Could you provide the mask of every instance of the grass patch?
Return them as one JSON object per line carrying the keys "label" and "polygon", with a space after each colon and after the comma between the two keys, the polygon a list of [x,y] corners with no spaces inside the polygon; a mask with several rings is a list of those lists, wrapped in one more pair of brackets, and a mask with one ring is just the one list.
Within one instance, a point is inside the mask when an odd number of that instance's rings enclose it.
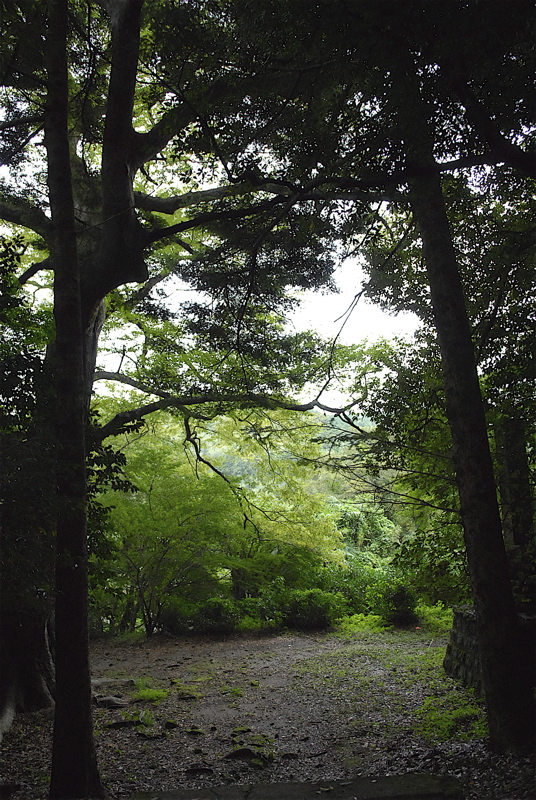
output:
{"label": "grass patch", "polygon": [[155,726],[155,720],[153,715],[149,709],[136,709],[134,710],[126,710],[122,712],[122,716],[125,721],[149,728]]}
{"label": "grass patch", "polygon": [[169,690],[155,687],[151,678],[143,678],[136,681],[136,691],[131,695],[132,701],[141,701],[154,703],[158,703],[165,699],[169,695]]}

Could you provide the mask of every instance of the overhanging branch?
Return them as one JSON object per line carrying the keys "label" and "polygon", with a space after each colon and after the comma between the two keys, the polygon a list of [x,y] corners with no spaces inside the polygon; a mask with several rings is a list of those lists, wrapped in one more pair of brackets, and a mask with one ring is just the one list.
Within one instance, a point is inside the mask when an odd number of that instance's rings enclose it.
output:
{"label": "overhanging branch", "polygon": [[[103,371],[95,373],[95,380],[108,380],[117,381],[150,395],[160,397],[160,399],[136,408],[120,412],[101,428],[96,428],[93,433],[96,440],[101,441],[118,432],[126,423],[138,421],[157,411],[175,409],[188,416],[208,420],[225,413],[232,407],[259,407],[272,410],[278,409],[299,412],[318,410],[333,414],[340,414],[350,409],[351,405],[342,408],[338,408],[325,405],[317,398],[307,403],[295,403],[269,396],[250,392],[239,393],[229,393],[209,392],[197,395],[173,396],[152,388],[121,374]],[[197,407],[212,406],[208,414],[203,414]]]}

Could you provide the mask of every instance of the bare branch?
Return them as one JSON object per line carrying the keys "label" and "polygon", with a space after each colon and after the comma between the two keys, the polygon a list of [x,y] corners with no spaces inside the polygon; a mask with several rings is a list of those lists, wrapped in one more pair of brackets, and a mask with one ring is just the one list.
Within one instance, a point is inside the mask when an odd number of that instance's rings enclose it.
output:
{"label": "bare branch", "polygon": [[38,207],[21,198],[15,197],[5,198],[0,201],[0,219],[15,224],[28,228],[41,236],[47,241],[52,235],[52,224],[50,218]]}
{"label": "bare branch", "polygon": [[0,121],[0,131],[5,130],[16,127],[20,125],[28,125],[38,123],[40,126],[44,121],[44,117],[41,115],[30,115],[26,116],[22,116],[5,120]]}
{"label": "bare branch", "polygon": [[35,263],[26,270],[18,279],[19,285],[22,286],[26,283],[36,274],[40,271],[46,269],[53,269],[52,262],[49,257],[41,261]]}

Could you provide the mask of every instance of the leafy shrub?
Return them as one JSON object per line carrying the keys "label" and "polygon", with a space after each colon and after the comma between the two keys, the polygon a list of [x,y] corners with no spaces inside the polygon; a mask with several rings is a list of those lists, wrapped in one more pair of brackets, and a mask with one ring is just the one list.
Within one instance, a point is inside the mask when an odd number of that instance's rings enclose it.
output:
{"label": "leafy shrub", "polygon": [[237,630],[243,633],[248,633],[258,631],[262,627],[262,623],[260,621],[258,617],[253,617],[249,615],[245,614],[241,615],[240,619],[237,625]]}
{"label": "leafy shrub", "polygon": [[175,636],[187,635],[192,632],[193,625],[192,621],[195,611],[195,606],[182,598],[172,596],[167,599],[160,612],[159,618],[160,628],[165,632]]}
{"label": "leafy shrub", "polygon": [[308,590],[294,590],[288,593],[282,608],[282,621],[285,626],[302,630],[326,629],[332,626],[334,622],[342,617],[347,609],[346,602],[342,594],[327,592],[320,589],[312,589]]}
{"label": "leafy shrub", "polygon": [[355,613],[366,613],[369,609],[367,594],[367,587],[377,582],[380,572],[371,565],[363,562],[363,558],[359,559],[349,556],[344,564],[330,564],[321,571],[318,582],[319,587],[326,591],[334,593],[340,592],[346,599],[349,610]]}
{"label": "leafy shrub", "polygon": [[406,626],[415,623],[418,619],[415,610],[417,601],[413,592],[407,587],[402,584],[398,584],[388,589],[384,596],[384,610],[383,615],[385,620],[389,623],[398,626]]}
{"label": "leafy shrub", "polygon": [[280,626],[282,621],[282,613],[281,609],[284,603],[289,591],[285,586],[285,580],[279,575],[271,584],[262,588],[255,597],[247,597],[240,601],[238,605],[241,615],[256,620],[261,628],[276,628]]}
{"label": "leafy shrub", "polygon": [[418,534],[402,543],[393,562],[401,575],[405,575],[405,581],[410,584],[425,601],[432,605],[440,601],[448,605],[467,602],[470,597],[470,592],[463,539],[458,525],[444,525],[434,530],[432,535]]}
{"label": "leafy shrub", "polygon": [[337,632],[344,636],[350,636],[356,633],[365,631],[372,632],[382,632],[389,629],[384,620],[379,615],[359,613],[344,617],[337,623]]}
{"label": "leafy shrub", "polygon": [[193,629],[195,633],[226,635],[232,633],[236,628],[239,619],[239,615],[236,604],[232,601],[225,598],[215,597],[210,599],[201,606],[196,609],[193,615],[192,620]]}
{"label": "leafy shrub", "polygon": [[445,607],[440,601],[433,606],[429,606],[419,602],[415,609],[421,627],[432,634],[439,635],[448,633],[452,627],[453,619],[453,613],[451,608]]}

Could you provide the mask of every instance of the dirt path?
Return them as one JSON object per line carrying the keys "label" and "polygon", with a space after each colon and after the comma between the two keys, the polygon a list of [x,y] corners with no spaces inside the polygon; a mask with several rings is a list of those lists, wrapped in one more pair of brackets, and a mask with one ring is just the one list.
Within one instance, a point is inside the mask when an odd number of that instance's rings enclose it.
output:
{"label": "dirt path", "polygon": [[[453,741],[431,746],[415,732],[416,713],[427,693],[451,691],[451,685],[438,666],[445,643],[413,632],[404,634],[371,634],[345,641],[332,635],[285,635],[257,638],[234,637],[224,641],[159,639],[132,645],[102,640],[92,645],[92,671],[94,680],[96,741],[102,777],[113,798],[127,797],[137,790],[296,780],[326,781],[356,776],[413,772],[454,773],[464,781],[468,800],[524,800],[532,797],[530,759],[497,759],[488,754],[483,741]],[[51,725],[45,714],[20,717],[3,744],[3,781],[21,784],[12,800],[45,798]],[[168,694],[157,702],[135,699],[140,687]]]}

